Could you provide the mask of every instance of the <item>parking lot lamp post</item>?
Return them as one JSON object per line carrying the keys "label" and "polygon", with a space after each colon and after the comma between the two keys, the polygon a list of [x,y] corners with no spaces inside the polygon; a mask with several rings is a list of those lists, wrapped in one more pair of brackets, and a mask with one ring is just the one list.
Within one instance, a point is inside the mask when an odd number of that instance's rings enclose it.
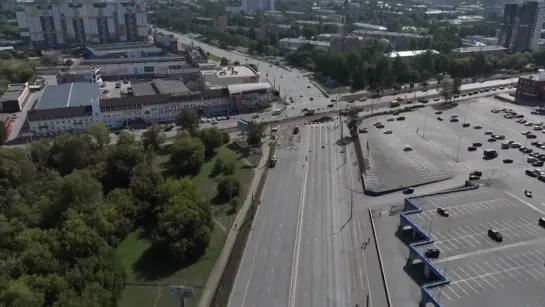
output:
{"label": "parking lot lamp post", "polygon": [[459,138],[458,144],[456,157],[455,162],[459,162],[459,157],[461,142],[461,135],[460,133]]}
{"label": "parking lot lamp post", "polygon": [[425,132],[427,119],[429,115],[429,114],[427,115],[426,116],[423,123],[422,135],[422,139],[425,139]]}

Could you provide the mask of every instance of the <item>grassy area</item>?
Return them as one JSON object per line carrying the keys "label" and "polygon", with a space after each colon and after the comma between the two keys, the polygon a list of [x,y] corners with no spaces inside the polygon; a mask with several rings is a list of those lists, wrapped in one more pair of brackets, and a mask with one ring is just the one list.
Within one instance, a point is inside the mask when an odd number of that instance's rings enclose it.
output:
{"label": "grassy area", "polygon": [[[196,287],[195,299],[186,301],[186,306],[197,306],[200,294],[208,276],[221,252],[226,238],[226,232],[231,228],[235,215],[230,212],[230,205],[223,203],[217,203],[213,200],[216,195],[217,178],[213,178],[210,174],[216,158],[220,158],[224,161],[236,161],[237,167],[234,175],[241,181],[243,188],[240,196],[245,196],[253,175],[253,169],[250,165],[256,161],[255,157],[244,158],[237,152],[226,146],[219,148],[216,156],[205,164],[198,175],[192,178],[201,193],[210,200],[215,223],[211,236],[211,242],[206,252],[199,261],[178,271],[174,271],[164,266],[159,255],[154,255],[150,247],[149,234],[142,229],[137,230],[129,235],[117,248],[117,252],[126,268],[128,276],[127,283],[123,296],[119,303],[119,307],[179,307],[179,302],[171,298],[168,289],[168,285],[182,285]],[[168,160],[167,149],[158,154],[154,162],[156,167],[164,169]]]}
{"label": "grassy area", "polygon": [[210,60],[220,63],[222,58],[210,53],[209,55],[208,53],[208,56],[209,60]]}

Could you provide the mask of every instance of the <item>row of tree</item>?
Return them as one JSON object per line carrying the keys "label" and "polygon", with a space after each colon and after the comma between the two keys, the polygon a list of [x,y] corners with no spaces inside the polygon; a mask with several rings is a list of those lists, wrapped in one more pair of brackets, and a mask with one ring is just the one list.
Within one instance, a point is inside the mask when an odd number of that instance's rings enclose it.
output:
{"label": "row of tree", "polygon": [[363,47],[359,51],[342,54],[329,53],[319,50],[309,44],[303,46],[296,51],[289,54],[287,59],[292,65],[316,72],[318,78],[325,80],[333,80],[340,85],[349,85],[354,89],[363,89],[371,86],[390,87],[395,84],[414,83],[424,81],[441,74],[448,74],[453,77],[466,78],[503,73],[527,71],[534,71],[539,66],[545,65],[545,51],[539,51],[532,53],[505,55],[487,55],[479,54],[472,56],[459,56],[436,54],[429,51],[422,55],[404,58],[398,56],[390,58],[380,44],[374,43]]}
{"label": "row of tree", "polygon": [[[28,148],[0,148],[0,298],[0,306],[29,307],[115,306],[125,284],[126,272],[113,248],[139,225],[149,225],[153,247],[164,253],[165,257],[156,261],[168,261],[174,265],[183,265],[193,262],[203,254],[210,241],[210,233],[213,227],[210,205],[187,177],[196,173],[205,160],[213,158],[215,149],[229,141],[229,136],[215,128],[199,129],[197,113],[189,110],[180,114],[179,120],[188,119],[182,126],[183,131],[174,140],[170,150],[171,177],[165,179],[153,163],[155,152],[163,149],[165,137],[159,126],[150,126],[140,142],[129,133],[122,133],[115,144],[110,144],[109,130],[101,124],[93,125],[87,133],[62,135],[53,139],[45,139],[32,143]],[[232,179],[233,167],[224,162],[221,170],[225,174],[218,186],[219,196],[235,198],[241,185]]]}

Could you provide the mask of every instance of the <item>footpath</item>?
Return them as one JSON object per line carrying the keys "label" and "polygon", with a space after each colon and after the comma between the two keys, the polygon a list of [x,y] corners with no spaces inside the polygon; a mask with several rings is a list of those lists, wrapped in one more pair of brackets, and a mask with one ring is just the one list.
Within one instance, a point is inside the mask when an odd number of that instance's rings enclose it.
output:
{"label": "footpath", "polygon": [[[269,154],[271,148],[269,143],[265,142],[263,146],[263,151],[262,156],[254,172],[254,175],[247,192],[244,202],[238,212],[233,223],[238,228],[231,227],[226,239],[223,249],[210,274],[205,284],[198,307],[206,307],[219,305],[223,306],[227,305],[227,299],[238,270],[238,264],[241,259],[231,259],[234,248],[237,244],[237,251],[241,256],[245,246],[245,240],[240,240],[239,236],[247,235],[252,222],[252,215],[248,215],[250,210],[256,210],[254,199],[255,195],[258,203],[263,183],[263,177],[267,175]],[[230,274],[234,276],[223,276]],[[234,258],[239,255],[233,255]]]}

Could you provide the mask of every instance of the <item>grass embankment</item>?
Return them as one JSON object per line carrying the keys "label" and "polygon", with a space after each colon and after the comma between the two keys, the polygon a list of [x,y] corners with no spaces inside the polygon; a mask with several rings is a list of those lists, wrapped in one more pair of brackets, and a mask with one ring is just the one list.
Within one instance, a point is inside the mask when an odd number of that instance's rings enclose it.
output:
{"label": "grass embankment", "polygon": [[[154,255],[150,245],[149,233],[142,229],[138,229],[127,237],[119,246],[117,250],[126,268],[128,274],[127,283],[123,296],[119,303],[119,307],[178,307],[180,302],[170,297],[168,285],[182,285],[194,287],[196,291],[194,299],[186,301],[186,306],[191,307],[197,305],[200,298],[201,290],[204,286],[208,276],[221,252],[228,232],[231,227],[236,214],[230,211],[230,204],[217,202],[215,198],[216,194],[217,178],[212,178],[211,173],[216,158],[221,158],[224,162],[235,161],[237,165],[235,175],[242,183],[241,200],[245,195],[253,175],[253,163],[260,160],[254,157],[245,158],[227,145],[218,149],[216,156],[205,164],[198,175],[192,178],[201,193],[210,201],[215,223],[211,236],[210,245],[200,260],[193,264],[180,270],[175,271],[165,266],[160,255]],[[158,154],[155,161],[155,165],[164,170],[169,157],[167,147],[162,153]]]}

